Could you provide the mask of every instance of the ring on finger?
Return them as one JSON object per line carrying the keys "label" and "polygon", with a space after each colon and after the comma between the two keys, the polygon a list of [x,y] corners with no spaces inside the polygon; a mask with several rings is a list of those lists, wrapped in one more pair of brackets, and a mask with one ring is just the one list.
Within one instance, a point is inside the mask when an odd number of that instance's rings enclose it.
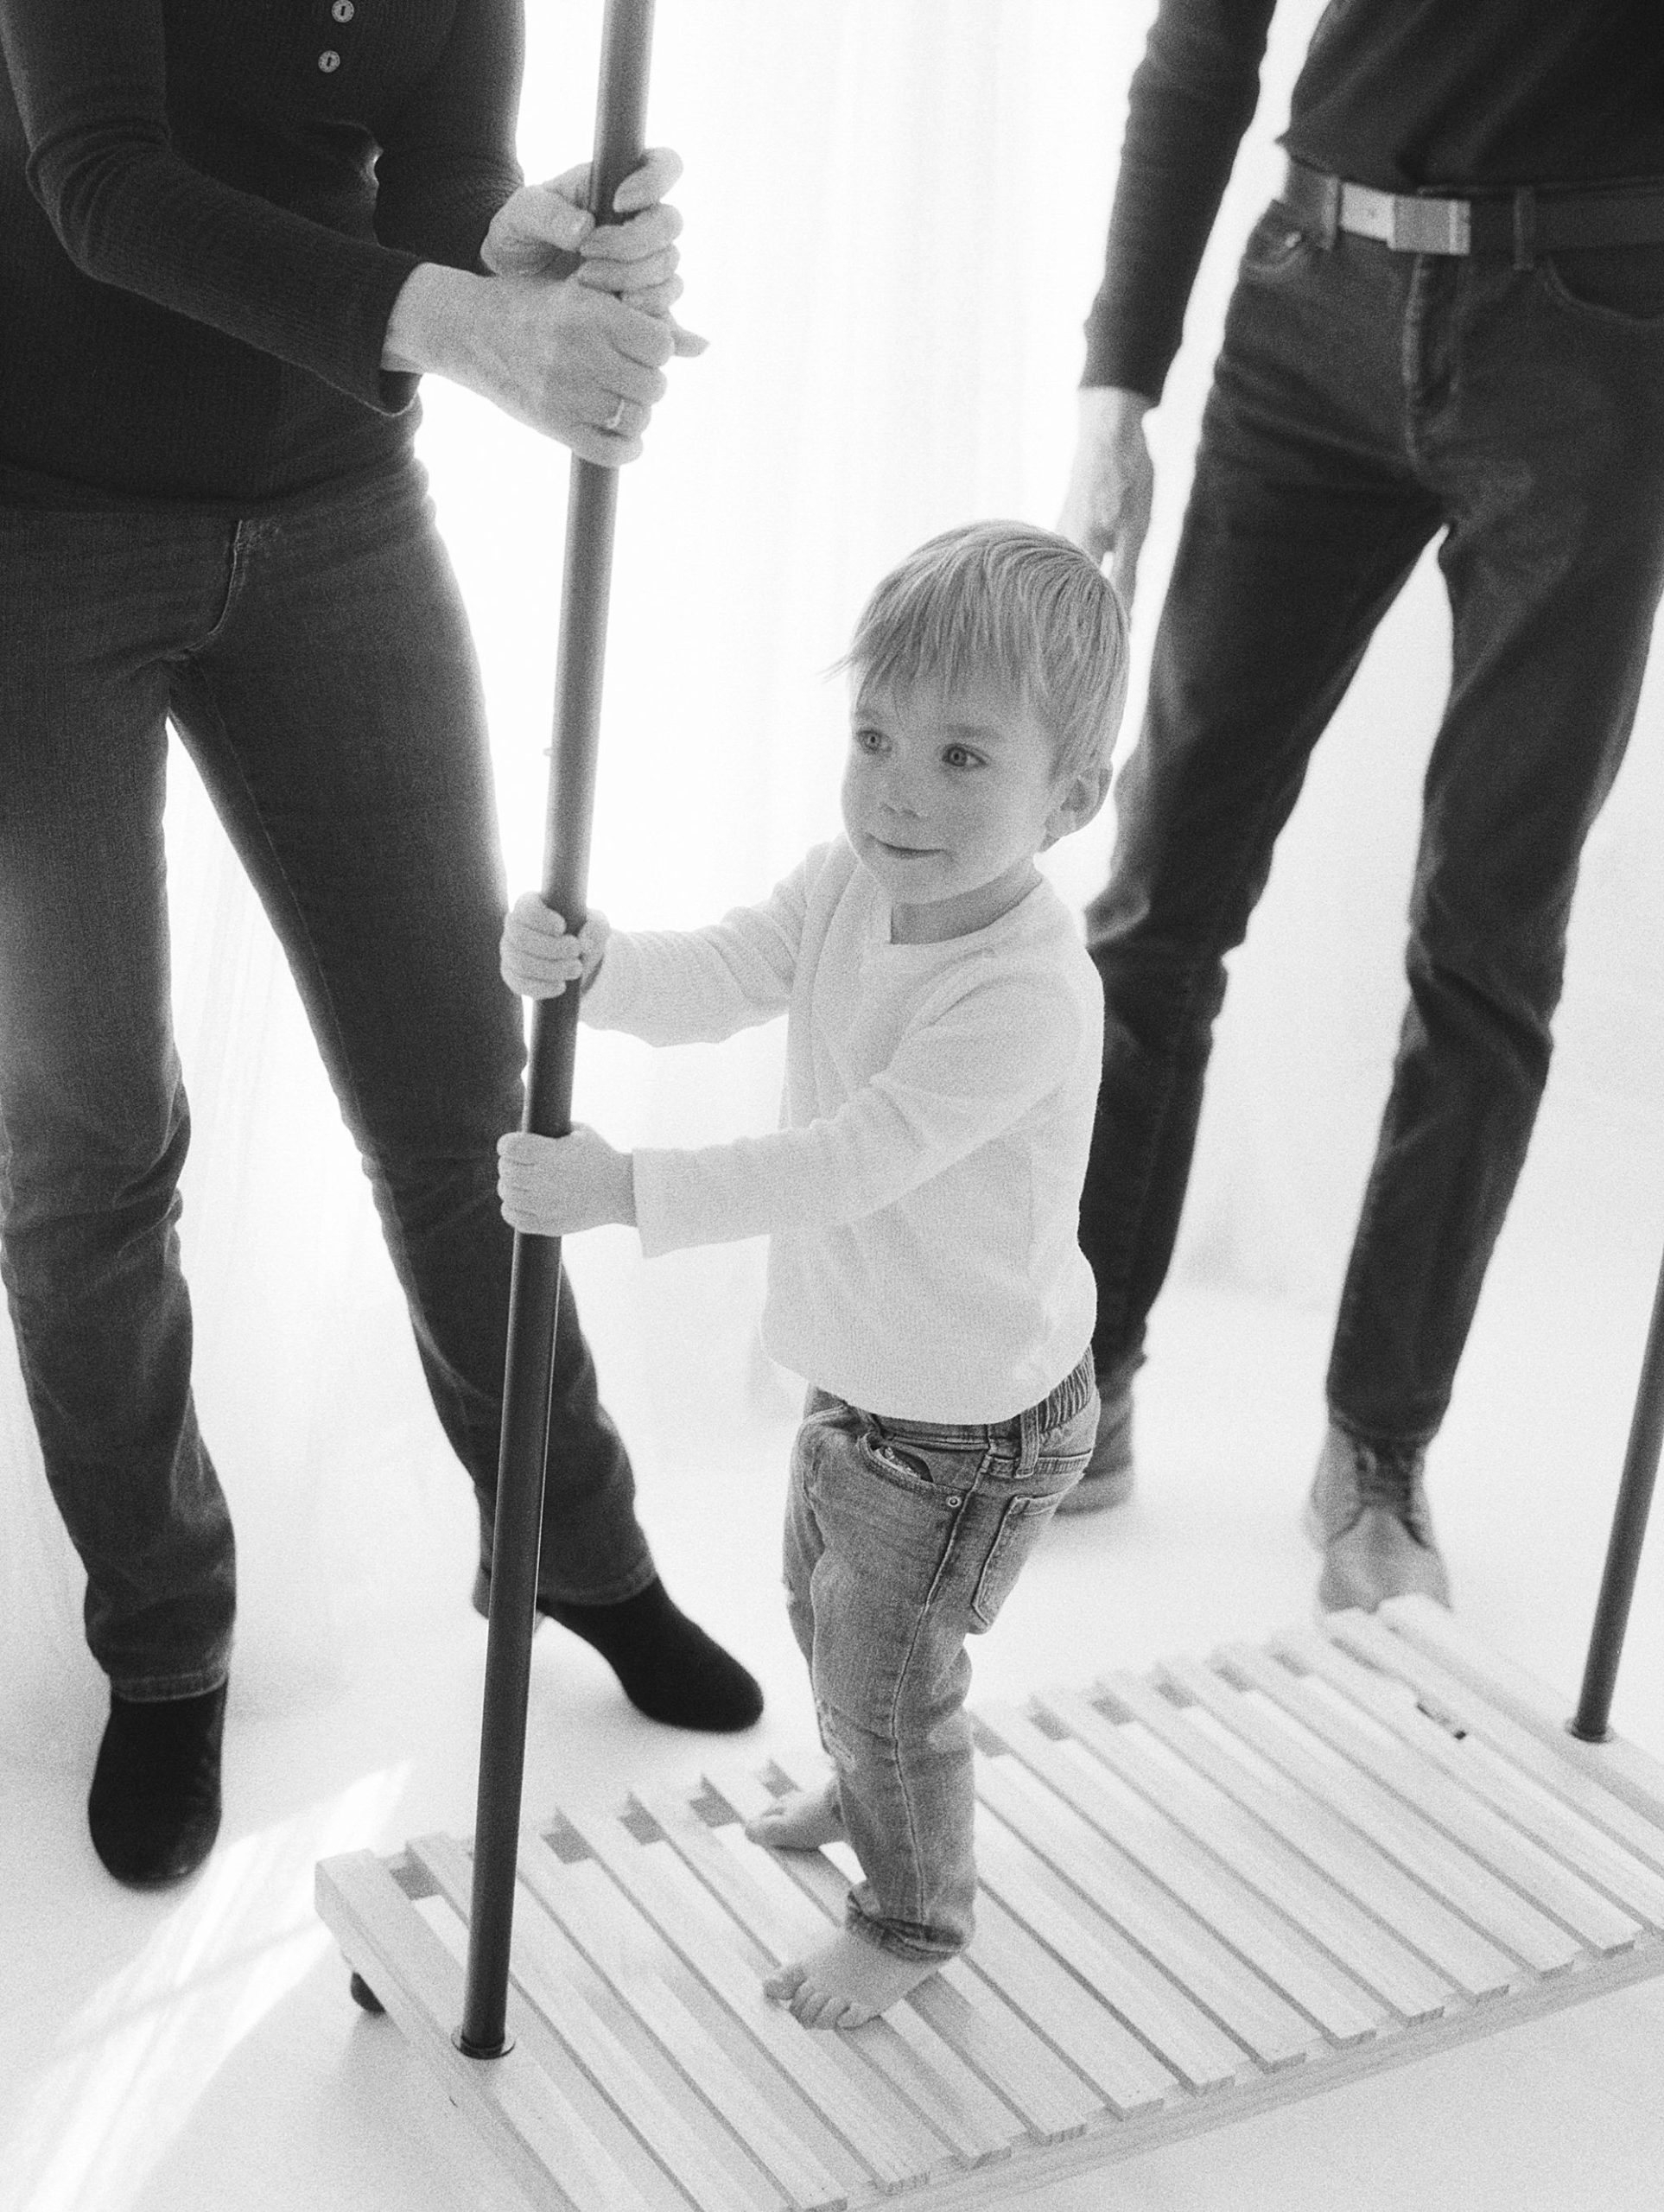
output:
{"label": "ring on finger", "polygon": [[620,429],[626,416],[627,402],[620,396],[611,413],[600,427],[607,434],[617,434]]}

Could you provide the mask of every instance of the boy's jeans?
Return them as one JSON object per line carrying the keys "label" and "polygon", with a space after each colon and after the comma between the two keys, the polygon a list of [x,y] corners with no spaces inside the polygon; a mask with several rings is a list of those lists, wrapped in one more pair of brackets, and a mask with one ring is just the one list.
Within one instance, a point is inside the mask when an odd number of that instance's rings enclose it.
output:
{"label": "boy's jeans", "polygon": [[973,1741],[963,1707],[971,1672],[964,1637],[989,1628],[1060,1498],[1080,1478],[1095,1440],[1098,1404],[1089,1353],[1043,1402],[1012,1420],[989,1426],[943,1425],[875,1418],[819,1389],[811,1389],[793,1452],[784,1545],[791,1625],[809,1663],[822,1738],[835,1766],[842,1819],[866,1878],[850,1893],[848,1922],[882,1948],[908,1958],[943,1960],[963,1948],[973,1932]]}
{"label": "boy's jeans", "polygon": [[1522,1162],[1547,1074],[1578,859],[1629,734],[1664,572],[1664,248],[1650,245],[1560,254],[1515,269],[1505,256],[1419,257],[1341,233],[1327,250],[1274,203],[1249,239],[1204,418],[1192,490],[1155,645],[1146,727],[1117,787],[1118,840],[1108,887],[1089,910],[1088,941],[1106,993],[1105,1065],[1080,1236],[1098,1283],[1097,1369],[1107,1396],[1131,1376],[1178,1224],[1228,953],[1242,938],[1308,762],[1376,626],[1435,534],[1453,616],[1451,693],[1426,769],[1422,836],[1409,903],[1408,1007],[1340,1307],[1327,1393],[1343,1427],[1376,1446],[1425,1444],[1444,1415],[1487,1264]]}
{"label": "boy's jeans", "polygon": [[[87,1641],[118,1691],[149,1700],[213,1688],[225,1674],[235,1599],[232,1530],[192,1405],[190,1307],[175,1230],[189,1122],[171,1027],[162,821],[169,715],[194,757],[283,946],[375,1196],[440,1421],[483,1501],[494,1494],[511,1238],[496,1201],[496,1138],[520,1117],[521,1011],[497,973],[503,898],[482,705],[467,626],[413,464],[237,517],[190,505],[50,512],[0,505],[0,1258],[49,1483],[87,1572]],[[604,1410],[569,1296],[562,1299],[542,1579],[546,1593],[600,1603],[632,1596],[652,1579],[626,1454]]]}

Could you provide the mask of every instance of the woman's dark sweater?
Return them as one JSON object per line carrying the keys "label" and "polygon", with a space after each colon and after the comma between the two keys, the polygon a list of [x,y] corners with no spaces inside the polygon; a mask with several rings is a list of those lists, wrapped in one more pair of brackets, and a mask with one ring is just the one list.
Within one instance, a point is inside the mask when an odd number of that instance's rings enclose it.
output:
{"label": "woman's dark sweater", "polygon": [[[1664,176],[1664,0],[1333,0],[1318,22],[1292,95],[1285,145],[1299,159],[1328,173],[1395,193]],[[1180,339],[1184,308],[1241,139],[1257,103],[1259,70],[1276,0],[1164,0],[1134,79],[1102,286],[1087,325],[1086,385],[1118,385],[1158,397]]]}
{"label": "woman's dark sweater", "polygon": [[473,269],[490,219],[521,180],[513,149],[522,56],[521,0],[0,0],[0,499],[70,505],[122,497],[257,504],[386,461],[409,448],[416,419],[414,377],[383,373],[379,359],[393,299],[419,260]]}

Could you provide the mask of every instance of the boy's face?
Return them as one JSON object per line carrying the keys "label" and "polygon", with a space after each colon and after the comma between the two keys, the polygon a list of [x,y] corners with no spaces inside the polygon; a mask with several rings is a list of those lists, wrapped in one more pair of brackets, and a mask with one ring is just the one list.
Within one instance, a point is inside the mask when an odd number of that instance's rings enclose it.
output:
{"label": "boy's face", "polygon": [[939,942],[986,926],[1017,903],[1038,879],[1034,855],[1087,818],[1097,801],[1086,799],[1087,778],[1065,790],[1058,788],[1053,741],[1001,684],[977,680],[949,693],[924,680],[900,690],[858,683],[841,800],[844,825],[856,855],[889,894],[896,942]]}

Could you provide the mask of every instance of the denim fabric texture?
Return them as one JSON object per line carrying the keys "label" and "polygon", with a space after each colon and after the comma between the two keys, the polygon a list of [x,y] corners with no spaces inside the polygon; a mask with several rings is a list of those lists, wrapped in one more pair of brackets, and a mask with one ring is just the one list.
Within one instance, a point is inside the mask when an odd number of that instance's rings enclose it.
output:
{"label": "denim fabric texture", "polygon": [[784,1537],[784,1573],[791,1624],[809,1666],[822,1740],[835,1765],[845,1830],[865,1877],[849,1894],[848,1924],[883,1948],[910,1959],[944,1959],[962,1949],[974,1931],[973,1740],[963,1707],[971,1673],[965,1637],[990,1628],[1059,1500],[1082,1476],[1096,1436],[1098,1403],[1089,1354],[1041,1403],[1008,1421],[976,1427],[879,1418],[812,1389],[792,1453]]}
{"label": "denim fabric texture", "polygon": [[1207,408],[1192,490],[1156,642],[1146,722],[1118,785],[1118,836],[1108,887],[1088,911],[1088,943],[1106,992],[1105,1065],[1081,1228],[1100,1296],[1094,1351],[1106,1397],[1131,1377],[1178,1230],[1228,951],[1242,940],[1309,760],[1383,614],[1435,535],[1453,616],[1453,681],[1425,780],[1422,831],[1409,905],[1409,1003],[1338,1313],[1327,1392],[1340,1426],[1378,1448],[1425,1444],[1444,1416],[1486,1267],[1521,1166],[1547,1075],[1578,855],[1629,737],[1664,571],[1664,247],[1579,250],[1517,267],[1507,256],[1418,257],[1342,232],[1326,245],[1273,202],[1248,245]]}
{"label": "denim fabric texture", "polygon": [[[234,1542],[222,1492],[192,1407],[191,1311],[175,1232],[190,1117],[170,1018],[162,817],[168,718],[190,752],[281,940],[374,1194],[440,1421],[486,1508],[494,1492],[511,1239],[496,1201],[496,1138],[519,1121],[524,1053],[519,1009],[497,973],[504,895],[481,697],[466,619],[415,463],[238,516],[189,505],[66,511],[0,508],[0,1260],[50,1485],[88,1574],[86,1622],[92,1652],[124,1697],[174,1698],[214,1688],[225,1674],[234,1615]],[[597,1398],[595,1374],[568,1295],[562,1306],[543,1570],[546,1595],[602,1603],[633,1595],[653,1579],[625,1449]]]}

